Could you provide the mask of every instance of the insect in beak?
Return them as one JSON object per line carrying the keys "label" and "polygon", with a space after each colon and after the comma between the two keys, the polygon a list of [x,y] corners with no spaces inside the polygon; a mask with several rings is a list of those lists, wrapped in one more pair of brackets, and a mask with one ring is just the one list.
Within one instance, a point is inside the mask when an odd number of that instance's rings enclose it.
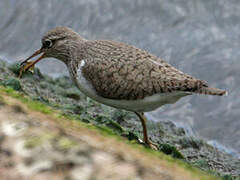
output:
{"label": "insect in beak", "polygon": [[[21,63],[21,67],[19,72],[19,76],[17,77],[21,78],[23,73],[23,72],[28,71],[29,71],[33,72],[34,70],[34,65],[38,62],[45,57],[45,53],[43,52],[42,52],[42,48],[40,49],[35,52],[29,57],[26,59]],[[42,54],[37,60],[33,61],[28,61],[31,59],[35,57],[36,56],[40,55],[42,53]]]}

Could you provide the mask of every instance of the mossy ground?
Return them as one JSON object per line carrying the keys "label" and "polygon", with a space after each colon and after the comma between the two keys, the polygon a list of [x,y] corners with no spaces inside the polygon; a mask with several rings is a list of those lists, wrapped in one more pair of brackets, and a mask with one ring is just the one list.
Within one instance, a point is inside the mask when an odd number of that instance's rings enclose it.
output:
{"label": "mossy ground", "polygon": [[[29,73],[24,74],[22,79],[16,78],[19,66],[15,64],[7,65],[3,62],[0,62],[0,68],[4,71],[0,76],[0,84],[6,87],[0,90],[11,96],[20,100],[33,110],[39,111],[46,114],[51,114],[58,118],[66,118],[70,120],[76,121],[85,127],[96,130],[106,136],[112,136],[115,138],[122,140],[123,137],[130,140],[130,144],[139,148],[138,141],[142,136],[141,124],[133,113],[121,110],[114,109],[98,103],[83,95],[72,83],[68,77],[61,77],[54,79],[44,75],[38,70],[33,74]],[[211,147],[202,140],[198,140],[197,138],[186,136],[184,130],[175,126],[172,122],[166,121],[158,123],[148,122],[149,133],[153,142],[159,145],[159,149],[163,152],[175,158],[183,159],[194,166],[214,174],[232,178],[240,174],[237,160],[233,161],[231,156],[218,151],[215,148]],[[155,152],[151,151],[143,147],[141,149],[157,156],[160,156]],[[72,143],[63,140],[60,144],[63,146],[68,146]],[[214,162],[223,164],[220,169],[218,169]],[[192,169],[191,165],[187,165],[186,167]],[[217,162],[211,160],[218,158]],[[169,161],[174,161],[170,157]],[[159,155],[163,158],[166,156]]]}
{"label": "mossy ground", "polygon": [[[135,141],[129,141],[119,136],[118,132],[105,126],[101,125],[96,125],[89,123],[84,123],[78,120],[71,116],[61,114],[61,111],[55,110],[48,106],[37,101],[30,99],[21,93],[17,92],[11,88],[7,87],[7,88],[0,86],[0,99],[3,104],[8,104],[12,106],[15,106],[13,102],[5,97],[11,97],[15,98],[25,104],[27,108],[34,111],[38,111],[47,115],[53,118],[60,125],[60,129],[63,128],[63,132],[66,130],[71,129],[71,131],[76,131],[79,129],[86,128],[97,133],[102,135],[105,137],[114,139],[116,141],[122,142],[124,141],[134,149],[139,151],[147,156],[159,158],[159,160],[163,160],[169,162],[169,167],[173,166],[170,164],[173,164],[185,169],[192,174],[191,176],[197,179],[216,179],[218,177],[210,176],[200,171],[189,164],[179,160],[163,154],[164,153],[159,152],[146,148]],[[55,147],[61,151],[65,151],[75,147],[78,143],[74,140],[70,138],[63,136],[53,132],[50,132],[42,134],[37,133],[27,137],[24,143],[24,148],[31,150],[36,149],[42,145],[50,142],[55,144]],[[178,158],[183,158],[181,154],[175,148],[170,145],[161,144],[162,151],[167,154],[172,154]],[[23,111],[25,114],[25,110],[20,110]],[[6,102],[4,98],[8,100]]]}

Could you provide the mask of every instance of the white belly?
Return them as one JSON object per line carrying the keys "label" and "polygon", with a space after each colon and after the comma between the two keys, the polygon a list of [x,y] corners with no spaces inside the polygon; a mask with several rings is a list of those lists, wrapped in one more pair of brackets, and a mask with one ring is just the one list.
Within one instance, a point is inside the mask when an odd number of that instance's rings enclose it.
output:
{"label": "white belly", "polygon": [[86,95],[96,101],[106,105],[121,109],[124,109],[130,111],[139,112],[143,112],[152,111],[157,108],[163,105],[168,104],[172,104],[179,100],[182,97],[189,95],[191,95],[191,93],[178,91],[169,93],[161,93],[146,97],[144,99],[136,100],[118,100],[105,98],[98,95],[95,90],[90,83],[90,82],[83,77],[80,68],[77,74],[77,78],[72,78],[79,89]]}

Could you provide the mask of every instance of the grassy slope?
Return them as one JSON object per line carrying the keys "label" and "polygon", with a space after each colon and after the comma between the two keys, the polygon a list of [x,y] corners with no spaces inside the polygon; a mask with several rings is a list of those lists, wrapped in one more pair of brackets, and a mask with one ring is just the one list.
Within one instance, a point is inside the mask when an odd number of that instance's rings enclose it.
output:
{"label": "grassy slope", "polygon": [[[153,151],[149,149],[147,149],[140,145],[136,144],[136,142],[126,141],[125,139],[121,138],[109,128],[97,126],[89,124],[83,123],[69,116],[65,116],[59,111],[57,111],[48,106],[37,101],[33,101],[27,97],[22,93],[17,92],[11,88],[7,88],[0,86],[0,98],[6,102],[11,104],[13,102],[9,97],[16,99],[22,103],[26,105],[27,108],[31,111],[37,111],[42,113],[48,116],[48,118],[42,120],[44,121],[47,119],[50,121],[54,121],[64,129],[67,131],[69,130],[73,131],[77,133],[79,131],[83,132],[85,129],[96,136],[101,139],[111,139],[111,147],[120,147],[120,143],[124,143],[124,150],[132,149],[128,151],[134,154],[138,158],[140,157],[143,161],[148,162],[162,166],[162,168],[173,172],[174,176],[184,177],[186,179],[217,179],[217,178],[209,175],[192,167],[192,166],[179,160],[177,160],[160,152]],[[46,117],[45,115],[41,117]]]}
{"label": "grassy slope", "polygon": [[[176,164],[182,168],[187,169],[195,176],[204,178],[214,178],[209,176],[202,176],[203,172],[197,170],[188,164],[165,155],[160,152],[154,152],[143,147],[137,144],[136,140],[142,135],[140,129],[139,123],[135,123],[136,121],[132,114],[124,111],[110,109],[82,96],[76,89],[73,89],[69,79],[61,78],[54,80],[41,74],[38,70],[34,75],[28,73],[26,77],[20,80],[16,79],[14,73],[16,73],[16,67],[12,64],[9,69],[4,64],[0,64],[0,68],[4,73],[0,75],[0,84],[2,84],[6,87],[12,87],[15,89],[1,87],[1,93],[19,100],[28,106],[32,111],[39,111],[45,114],[51,115],[57,122],[67,129],[74,129],[78,132],[78,128],[82,127],[86,129],[90,129],[97,133],[112,139],[117,142],[122,141],[134,148],[136,148],[146,156],[157,157],[174,163],[171,166]],[[208,159],[211,161],[214,157],[219,155],[219,152],[214,149],[200,140],[185,136],[185,132],[180,129],[174,127],[173,136],[164,130],[162,130],[161,124],[156,128],[156,124],[153,124],[155,131],[160,132],[161,139],[167,137],[164,141],[174,145],[175,141],[184,151],[184,156],[189,154],[198,159],[184,159],[193,164],[193,165],[213,174],[217,174],[217,173],[209,169]],[[166,144],[164,142],[158,142],[158,143],[162,151],[175,157],[182,157],[173,145]],[[160,135],[151,134],[151,137],[158,141]],[[198,157],[199,152],[202,156],[205,152],[210,155],[210,157]],[[126,141],[126,138],[122,138],[123,134],[129,139],[134,139],[131,141]],[[233,162],[230,160],[225,161],[224,154],[222,162]],[[225,179],[235,179],[230,176],[225,176]],[[172,128],[172,124],[168,122],[166,125]],[[222,166],[228,168],[228,164]],[[211,160],[211,153],[214,155]],[[222,169],[217,170],[221,173]],[[126,118],[126,122],[122,120]],[[170,129],[170,133],[172,133],[172,129]],[[192,152],[197,153],[198,154],[192,154]],[[171,139],[166,139],[171,136]],[[218,161],[216,165],[220,164]],[[166,129],[165,125],[163,129]]]}

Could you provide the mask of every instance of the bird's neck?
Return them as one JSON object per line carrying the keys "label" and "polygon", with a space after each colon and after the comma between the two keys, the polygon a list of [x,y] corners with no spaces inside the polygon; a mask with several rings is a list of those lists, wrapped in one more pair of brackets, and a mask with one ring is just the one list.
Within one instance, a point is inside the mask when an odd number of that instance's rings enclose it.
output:
{"label": "bird's neck", "polygon": [[69,49],[69,55],[67,61],[65,61],[65,63],[67,66],[70,73],[72,77],[76,77],[75,76],[78,70],[78,68],[80,68],[81,61],[85,58],[85,50],[87,46],[87,40],[84,40],[82,39],[76,43],[78,44],[73,48]]}
{"label": "bird's neck", "polygon": [[80,37],[78,39],[76,36],[76,39],[69,41],[64,44],[64,48],[62,48],[62,50],[54,54],[57,54],[57,57],[55,57],[63,62],[68,66],[73,63],[76,63],[80,61],[83,57],[85,50],[85,48],[87,40],[84,39]]}

